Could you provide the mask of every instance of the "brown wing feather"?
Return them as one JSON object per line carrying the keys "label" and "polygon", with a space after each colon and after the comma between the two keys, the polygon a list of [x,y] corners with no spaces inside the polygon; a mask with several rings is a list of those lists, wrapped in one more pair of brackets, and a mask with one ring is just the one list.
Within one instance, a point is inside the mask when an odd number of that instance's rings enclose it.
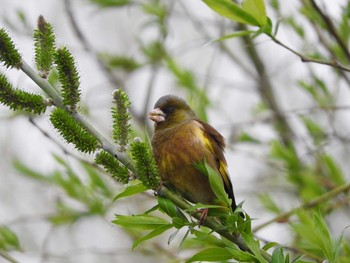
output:
{"label": "brown wing feather", "polygon": [[203,126],[205,134],[207,135],[208,139],[212,141],[212,146],[211,150],[215,159],[217,167],[216,167],[220,174],[223,180],[225,190],[230,198],[232,199],[232,209],[235,210],[236,206],[236,204],[234,196],[232,184],[227,170],[227,164],[226,160],[224,156],[225,140],[223,136],[214,128],[210,125],[200,120],[195,120],[198,122]]}

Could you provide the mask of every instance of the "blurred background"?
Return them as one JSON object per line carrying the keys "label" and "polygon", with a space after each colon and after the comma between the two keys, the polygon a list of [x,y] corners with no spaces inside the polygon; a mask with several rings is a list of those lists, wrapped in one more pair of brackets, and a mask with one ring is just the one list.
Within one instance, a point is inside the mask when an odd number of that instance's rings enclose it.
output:
{"label": "blurred background", "polygon": [[[218,16],[201,1],[121,0],[0,0],[0,26],[6,28],[26,62],[34,67],[34,51],[32,35],[39,14],[54,26],[57,47],[67,46],[75,57],[81,78],[82,99],[80,109],[91,124],[104,135],[111,137],[111,121],[112,91],[122,87],[128,94],[132,103],[132,121],[135,135],[145,138],[152,135],[152,123],[146,118],[157,99],[162,95],[175,94],[186,99],[201,118],[214,126],[227,140],[226,156],[237,202],[244,202],[243,207],[254,220],[253,226],[258,226],[282,212],[287,211],[317,197],[349,180],[349,142],[350,78],[347,72],[330,66],[313,63],[305,63],[296,55],[267,36],[238,37],[216,42],[221,37],[246,28]],[[156,203],[152,192],[123,201],[111,202],[121,187],[106,175],[90,166],[91,156],[78,153],[71,145],[67,145],[49,123],[47,114],[34,117],[12,111],[0,104],[0,224],[9,227],[20,240],[21,250],[12,252],[12,256],[20,262],[179,262],[189,255],[190,250],[181,249],[176,241],[166,244],[171,233],[166,232],[163,236],[130,251],[136,234],[121,229],[110,223],[116,214],[137,214],[149,209]],[[341,47],[340,41],[347,47],[350,34],[348,0],[316,1],[321,10],[330,20],[342,39],[337,40],[325,21],[309,1],[272,1],[265,1],[277,38],[287,46],[308,57],[349,65],[350,55]],[[332,234],[337,238],[349,223],[348,195],[344,194],[340,199],[327,201],[325,215]],[[255,234],[262,240],[292,245],[298,238],[298,233],[293,232],[289,224],[273,222]],[[21,71],[9,70],[1,66],[0,72],[8,76],[14,86],[37,93],[42,91]],[[82,186],[77,191],[86,191],[85,197],[72,194],[68,186],[60,179],[67,171],[76,174]],[[104,194],[94,193],[91,173],[97,173],[109,187]],[[52,84],[58,81],[54,73],[49,77]],[[90,208],[91,203],[100,207],[97,211]]]}

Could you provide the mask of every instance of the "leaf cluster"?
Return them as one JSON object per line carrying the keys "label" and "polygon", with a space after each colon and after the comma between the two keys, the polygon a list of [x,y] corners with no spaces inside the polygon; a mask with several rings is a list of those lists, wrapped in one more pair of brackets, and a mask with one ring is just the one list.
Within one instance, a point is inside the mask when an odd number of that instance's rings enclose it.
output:
{"label": "leaf cluster", "polygon": [[73,143],[76,148],[81,151],[87,153],[91,153],[95,151],[99,147],[99,143],[97,139],[83,126],[78,122],[65,110],[60,108],[55,108],[52,112],[50,116],[50,120],[53,125],[59,132],[64,139],[69,143]]}
{"label": "leaf cluster", "polygon": [[14,88],[7,79],[5,75],[0,74],[0,102],[8,107],[13,110],[21,110],[29,112],[36,114],[41,114],[45,112],[47,106],[47,102],[40,95],[29,93],[25,91]]}
{"label": "leaf cluster", "polygon": [[9,36],[5,29],[1,28],[0,31],[0,61],[8,68],[20,68],[22,61],[21,56],[15,46],[12,40]]}

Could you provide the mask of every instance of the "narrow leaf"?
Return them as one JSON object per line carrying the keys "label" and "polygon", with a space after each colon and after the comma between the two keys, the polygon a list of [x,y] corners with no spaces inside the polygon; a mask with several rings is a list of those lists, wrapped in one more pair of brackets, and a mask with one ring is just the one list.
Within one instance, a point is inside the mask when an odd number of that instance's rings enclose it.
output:
{"label": "narrow leaf", "polygon": [[230,251],[229,251],[225,248],[208,248],[196,254],[186,261],[186,263],[188,263],[198,261],[206,261],[210,262],[221,261],[232,259],[232,255]]}
{"label": "narrow leaf", "polygon": [[260,26],[260,24],[258,20],[251,14],[245,10],[240,6],[232,1],[228,0],[203,0],[203,2],[209,6],[209,7],[220,15],[228,18],[232,20],[240,23],[252,25],[256,26]]}
{"label": "narrow leaf", "polygon": [[16,234],[6,226],[1,226],[0,224],[0,250],[6,250],[4,251],[15,250],[20,250],[20,243],[18,238]]}
{"label": "narrow leaf", "polygon": [[140,181],[136,179],[137,180],[134,180],[125,185],[124,184],[124,189],[113,199],[114,201],[121,198],[131,196],[139,193],[144,192],[147,190],[147,187]]}
{"label": "narrow leaf", "polygon": [[218,42],[230,39],[232,38],[241,37],[257,32],[255,31],[249,30],[246,30],[242,31],[236,31],[236,32],[219,38],[214,41],[214,42]]}
{"label": "narrow leaf", "polygon": [[230,252],[232,254],[232,258],[240,262],[256,262],[257,260],[258,259],[251,254],[247,252],[239,250],[240,249],[231,248],[227,248]]}
{"label": "narrow leaf", "polygon": [[134,249],[141,243],[152,238],[160,235],[167,230],[173,227],[171,226],[173,225],[169,224],[167,225],[162,225],[152,231],[146,235],[136,240],[133,244],[132,249]]}
{"label": "narrow leaf", "polygon": [[158,228],[161,226],[169,225],[169,222],[162,218],[150,215],[142,215],[128,216],[116,215],[116,219],[112,222],[114,223],[121,226],[129,228],[137,228],[143,230],[153,230]]}
{"label": "narrow leaf", "polygon": [[210,185],[213,191],[219,200],[223,202],[229,207],[231,203],[231,200],[229,199],[227,194],[225,190],[224,189],[223,181],[221,177],[218,173],[218,172],[214,170],[211,166],[206,163],[204,164],[207,171]]}
{"label": "narrow leaf", "polygon": [[253,16],[258,22],[260,27],[262,27],[266,25],[267,21],[266,11],[264,1],[262,0],[246,0],[242,2],[242,6],[243,10],[244,10]]}
{"label": "narrow leaf", "polygon": [[284,263],[284,259],[283,250],[281,247],[276,248],[273,252],[272,257],[272,263]]}
{"label": "narrow leaf", "polygon": [[241,234],[245,241],[248,246],[260,263],[267,263],[267,262],[263,257],[261,254],[260,250],[259,243],[258,241],[254,239],[251,232],[249,233],[242,232]]}
{"label": "narrow leaf", "polygon": [[176,217],[178,216],[177,212],[177,208],[172,201],[169,201],[171,200],[159,196],[158,199],[158,203],[161,210],[171,217]]}

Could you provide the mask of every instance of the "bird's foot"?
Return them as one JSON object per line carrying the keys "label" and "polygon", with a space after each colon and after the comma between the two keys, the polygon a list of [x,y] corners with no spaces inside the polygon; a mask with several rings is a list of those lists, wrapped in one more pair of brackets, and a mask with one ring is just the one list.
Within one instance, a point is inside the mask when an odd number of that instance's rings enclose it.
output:
{"label": "bird's foot", "polygon": [[198,221],[198,226],[199,226],[203,225],[204,220],[207,218],[209,209],[207,208],[203,209],[199,209],[195,210],[195,213],[201,213],[200,217]]}

